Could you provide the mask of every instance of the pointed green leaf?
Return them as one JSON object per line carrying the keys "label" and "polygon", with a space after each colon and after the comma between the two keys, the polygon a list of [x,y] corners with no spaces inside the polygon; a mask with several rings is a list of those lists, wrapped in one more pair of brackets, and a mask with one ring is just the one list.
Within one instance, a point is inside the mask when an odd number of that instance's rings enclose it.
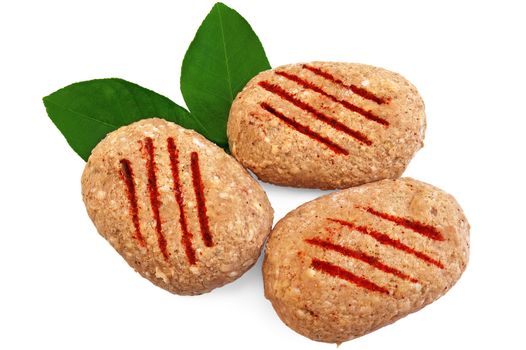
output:
{"label": "pointed green leaf", "polygon": [[261,43],[249,24],[241,15],[234,10],[221,3],[216,3],[199,28],[185,55],[181,71],[181,90],[185,101],[192,114],[202,125],[206,125],[206,134],[208,138],[220,145],[227,145],[226,125],[231,104],[236,96],[251,78],[261,71],[271,69]]}
{"label": "pointed green leaf", "polygon": [[113,78],[87,81],[72,84],[43,98],[48,115],[65,137],[70,146],[85,160],[87,160],[93,148],[110,132],[120,127],[145,118],[158,117],[174,122],[186,128],[190,128],[202,132],[198,124],[192,119],[187,111],[167,98],[143,87],[121,79]]}

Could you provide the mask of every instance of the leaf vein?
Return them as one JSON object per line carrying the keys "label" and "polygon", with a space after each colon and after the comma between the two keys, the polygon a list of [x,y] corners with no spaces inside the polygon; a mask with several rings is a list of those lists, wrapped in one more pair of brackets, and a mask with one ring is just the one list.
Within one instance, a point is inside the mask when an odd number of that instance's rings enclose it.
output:
{"label": "leaf vein", "polygon": [[225,61],[227,76],[228,85],[229,85],[230,100],[233,101],[234,97],[233,89],[232,86],[232,82],[228,57],[226,45],[226,41],[224,32],[222,16],[220,7],[217,8],[219,17],[220,31],[222,39],[223,51],[224,51]]}
{"label": "leaf vein", "polygon": [[80,112],[63,106],[48,99],[46,99],[46,102],[69,112],[76,114],[81,117],[85,119],[93,121],[104,125],[113,128],[118,128],[118,126],[108,122],[98,119],[95,118]]}

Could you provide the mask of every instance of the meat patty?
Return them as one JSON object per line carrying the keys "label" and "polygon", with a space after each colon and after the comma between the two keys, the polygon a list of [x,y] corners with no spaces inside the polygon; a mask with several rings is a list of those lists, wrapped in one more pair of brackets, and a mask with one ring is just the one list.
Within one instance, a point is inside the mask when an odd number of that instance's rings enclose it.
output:
{"label": "meat patty", "polygon": [[338,343],[358,337],[391,323],[435,301],[453,286],[466,268],[469,252],[469,225],[459,205],[452,196],[430,185],[408,178],[385,180],[333,193],[305,204],[290,213],[275,226],[267,243],[263,272],[265,293],[281,319],[295,331],[314,340]]}
{"label": "meat patty", "polygon": [[200,294],[235,280],[255,263],[272,225],[273,211],[265,193],[259,185],[236,160],[197,133],[160,119],[147,119],[125,126],[110,134],[96,146],[86,165],[82,178],[82,194],[88,213],[98,230],[135,270],[155,284],[171,292],[179,294]]}
{"label": "meat patty", "polygon": [[360,64],[342,63],[314,62],[307,64],[292,64],[265,71],[253,78],[236,98],[231,109],[227,127],[229,143],[233,155],[246,167],[253,171],[261,180],[280,185],[326,189],[345,188],[387,178],[399,178],[416,151],[422,147],[425,128],[424,104],[415,87],[400,75],[380,68]]}

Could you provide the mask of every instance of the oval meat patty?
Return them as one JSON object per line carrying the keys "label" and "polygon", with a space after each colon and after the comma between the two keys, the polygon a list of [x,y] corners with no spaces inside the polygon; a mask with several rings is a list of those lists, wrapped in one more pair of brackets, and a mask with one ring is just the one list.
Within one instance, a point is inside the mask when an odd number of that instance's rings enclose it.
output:
{"label": "oval meat patty", "polygon": [[333,193],[305,204],[291,212],[275,226],[267,243],[263,270],[265,293],[281,319],[298,333],[317,341],[340,343],[363,335],[395,321],[429,304],[447,292],[460,277],[467,265],[469,252],[469,225],[460,207],[453,197],[430,185],[407,178],[395,180],[385,180]]}
{"label": "oval meat patty", "polygon": [[171,292],[179,294],[200,294],[235,280],[254,264],[260,254],[262,245],[271,228],[273,211],[264,191],[240,164],[218,147],[196,133],[160,119],[147,119],[125,126],[110,134],[96,146],[86,165],[82,178],[82,194],[88,213],[98,230],[135,270],[155,284]]}
{"label": "oval meat patty", "polygon": [[379,68],[360,64],[315,62],[314,63],[287,65],[263,72],[254,77],[236,98],[231,109],[227,128],[230,148],[235,158],[252,171],[263,181],[283,185],[324,189],[345,188],[387,178],[396,178],[401,175],[416,151],[422,147],[425,128],[424,104],[415,87],[398,74]]}

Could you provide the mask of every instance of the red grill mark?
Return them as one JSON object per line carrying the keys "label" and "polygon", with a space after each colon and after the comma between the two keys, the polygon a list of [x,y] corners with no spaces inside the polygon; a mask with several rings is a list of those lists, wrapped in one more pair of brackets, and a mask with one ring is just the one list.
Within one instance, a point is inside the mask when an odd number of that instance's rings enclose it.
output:
{"label": "red grill mark", "polygon": [[326,250],[334,251],[341,254],[364,262],[374,267],[375,268],[400,278],[414,283],[418,283],[418,280],[406,274],[395,268],[389,266],[379,261],[378,259],[374,257],[359,251],[347,248],[343,246],[335,244],[329,241],[316,238],[311,238],[304,241],[312,245],[320,247]]}
{"label": "red grill mark", "polygon": [[339,99],[336,97],[328,93],[324,90],[318,86],[312,83],[307,81],[296,75],[289,73],[280,71],[276,71],[275,73],[288,79],[300,85],[306,89],[309,89],[318,93],[324,96],[341,105],[347,109],[353,112],[357,113],[370,120],[376,122],[385,126],[389,126],[389,122],[386,120],[374,114],[373,112],[366,110],[347,101]]}
{"label": "red grill mark", "polygon": [[365,89],[360,87],[353,84],[346,84],[341,80],[337,78],[331,74],[320,69],[306,64],[302,67],[314,73],[315,74],[324,78],[347,89],[349,89],[356,94],[362,97],[362,98],[370,100],[378,104],[385,104],[389,102],[388,100],[377,96],[371,92]]}
{"label": "red grill mark", "polygon": [[204,193],[204,188],[201,175],[199,164],[199,157],[197,152],[191,152],[191,165],[193,185],[197,203],[198,216],[200,225],[202,238],[205,246],[209,247],[213,246],[212,236],[209,227],[209,223],[207,214],[206,203]]}
{"label": "red grill mark", "polygon": [[443,241],[444,239],[443,235],[434,227],[415,220],[411,220],[406,218],[394,216],[386,213],[379,212],[372,208],[368,207],[363,207],[361,208],[372,214],[383,219],[390,221],[398,225],[402,226],[420,234],[434,240]]}
{"label": "red grill mark", "polygon": [[300,100],[279,86],[266,81],[262,81],[257,84],[269,92],[276,94],[276,95],[302,109],[312,114],[317,119],[329,125],[336,130],[343,132],[364,144],[370,146],[372,142],[367,136],[360,132],[352,129],[348,127],[344,124],[332,118],[317,110],[310,105]]}
{"label": "red grill mark", "polygon": [[330,138],[325,137],[314,131],[307,126],[301,124],[294,120],[287,117],[283,114],[275,109],[266,102],[262,102],[260,105],[261,107],[278,118],[290,127],[303,134],[323,144],[337,154],[349,155],[348,151],[338,145],[329,139]]}
{"label": "red grill mark", "polygon": [[331,276],[343,279],[358,286],[372,291],[379,292],[385,294],[389,294],[388,290],[362,277],[356,275],[351,272],[331,263],[314,258],[312,261],[311,266],[316,270],[321,271]]}
{"label": "red grill mark", "polygon": [[181,241],[185,251],[188,260],[191,265],[196,264],[196,257],[194,249],[192,245],[192,234],[189,230],[185,211],[183,193],[179,173],[179,153],[173,138],[171,137],[167,139],[167,147],[169,155],[171,170],[174,186],[174,195],[179,208],[179,221],[182,232]]}
{"label": "red grill mark", "polygon": [[129,212],[134,226],[135,232],[133,238],[137,240],[142,247],[146,247],[146,243],[144,238],[141,232],[138,211],[138,204],[134,179],[134,175],[130,160],[125,159],[121,159],[120,162],[121,166],[120,177],[124,182],[126,186],[126,192],[129,203]]}
{"label": "red grill mark", "polygon": [[168,260],[169,256],[167,249],[167,242],[162,231],[162,228],[160,214],[160,204],[159,193],[157,184],[156,165],[154,156],[155,150],[153,141],[150,137],[146,137],[144,146],[146,150],[147,160],[146,164],[148,177],[148,188],[153,215],[156,223],[156,230],[158,245],[161,252],[165,260]]}
{"label": "red grill mark", "polygon": [[382,244],[387,245],[399,250],[403,251],[416,257],[428,263],[436,266],[442,269],[444,268],[443,264],[429,256],[410,247],[404,244],[398,240],[391,238],[387,235],[378,231],[362,226],[356,225],[350,222],[338,219],[328,218],[329,221],[335,222],[341,225],[349,227],[351,229],[370,236]]}

